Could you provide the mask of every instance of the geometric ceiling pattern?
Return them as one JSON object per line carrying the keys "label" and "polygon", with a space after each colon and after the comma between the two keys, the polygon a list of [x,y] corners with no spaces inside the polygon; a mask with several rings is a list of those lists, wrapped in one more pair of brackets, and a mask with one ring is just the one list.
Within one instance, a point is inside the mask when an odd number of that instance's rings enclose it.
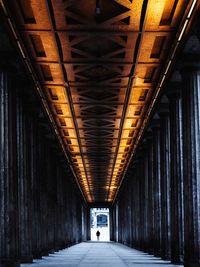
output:
{"label": "geometric ceiling pattern", "polygon": [[181,0],[91,0],[58,0],[54,1],[46,0],[25,0],[15,1],[3,1],[13,23],[27,52],[32,67],[36,75],[43,94],[47,102],[59,135],[67,152],[70,157],[75,175],[85,197],[88,202],[112,202],[116,195],[134,148],[146,114],[151,103],[167,61],[171,50],[180,31],[180,27],[185,28],[184,24],[197,1]]}

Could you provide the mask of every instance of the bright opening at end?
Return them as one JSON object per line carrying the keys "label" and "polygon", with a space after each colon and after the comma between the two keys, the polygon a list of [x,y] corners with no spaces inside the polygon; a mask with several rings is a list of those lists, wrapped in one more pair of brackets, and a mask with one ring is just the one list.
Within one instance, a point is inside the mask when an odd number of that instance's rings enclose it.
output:
{"label": "bright opening at end", "polygon": [[90,216],[91,234],[91,241],[110,241],[110,228],[109,213],[109,209],[107,208],[91,208],[90,211]]}

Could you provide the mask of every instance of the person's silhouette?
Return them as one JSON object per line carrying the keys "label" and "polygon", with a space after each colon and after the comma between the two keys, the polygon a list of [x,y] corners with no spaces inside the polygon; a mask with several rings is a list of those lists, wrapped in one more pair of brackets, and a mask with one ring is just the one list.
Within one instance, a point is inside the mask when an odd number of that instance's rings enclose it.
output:
{"label": "person's silhouette", "polygon": [[99,242],[100,232],[98,229],[96,233],[97,239]]}

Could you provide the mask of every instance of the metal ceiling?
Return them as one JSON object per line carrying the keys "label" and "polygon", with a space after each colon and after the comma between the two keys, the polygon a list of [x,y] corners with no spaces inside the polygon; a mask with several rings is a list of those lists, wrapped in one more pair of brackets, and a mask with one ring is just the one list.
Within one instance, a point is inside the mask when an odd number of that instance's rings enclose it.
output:
{"label": "metal ceiling", "polygon": [[47,111],[53,122],[64,148],[70,156],[77,180],[88,202],[112,202],[116,195],[129,162],[144,127],[144,123],[153,106],[155,99],[170,68],[178,45],[189,24],[189,20],[196,4],[200,1],[180,0],[56,0],[10,0],[1,2],[9,23],[25,61],[29,67],[34,72],[43,101],[48,103]]}

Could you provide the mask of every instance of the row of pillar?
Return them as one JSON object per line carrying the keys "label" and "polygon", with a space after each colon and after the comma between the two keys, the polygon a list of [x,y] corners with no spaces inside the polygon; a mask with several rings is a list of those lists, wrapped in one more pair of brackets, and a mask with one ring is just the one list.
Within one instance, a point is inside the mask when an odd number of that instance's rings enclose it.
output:
{"label": "row of pillar", "polygon": [[155,255],[169,260],[173,263],[178,263],[183,262],[185,267],[200,267],[200,73],[199,69],[192,67],[186,67],[182,72],[182,83],[170,83],[165,90],[164,103],[160,103],[155,115],[142,139],[133,162],[130,166],[122,189],[112,209],[112,239]]}
{"label": "row of pillar", "polygon": [[[0,267],[7,267],[18,266],[23,262],[32,262],[33,258],[39,258],[79,242],[87,239],[87,209],[76,187],[71,180],[72,175],[66,162],[60,159],[51,144],[51,140],[47,140],[44,130],[37,115],[32,114],[26,103],[26,97],[20,88],[16,89],[16,81],[8,72],[0,71],[0,164],[1,168],[0,177]],[[30,91],[30,87],[25,90]]]}

